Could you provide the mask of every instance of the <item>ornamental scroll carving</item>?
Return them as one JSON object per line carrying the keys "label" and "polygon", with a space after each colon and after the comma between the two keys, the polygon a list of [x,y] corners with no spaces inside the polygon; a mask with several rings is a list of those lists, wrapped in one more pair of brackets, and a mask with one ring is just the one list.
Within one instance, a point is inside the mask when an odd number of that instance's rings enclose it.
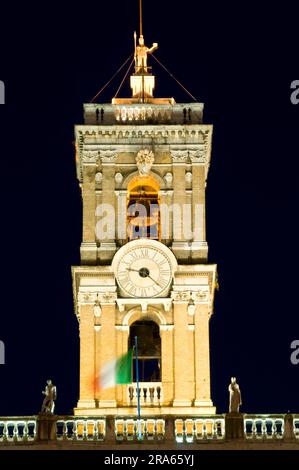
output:
{"label": "ornamental scroll carving", "polygon": [[190,291],[172,291],[171,293],[171,297],[173,301],[178,302],[185,302],[189,301],[189,300],[191,296]]}
{"label": "ornamental scroll carving", "polygon": [[117,150],[100,150],[100,157],[102,162],[105,163],[114,163],[116,160],[118,156]]}
{"label": "ornamental scroll carving", "polygon": [[171,296],[172,300],[176,302],[187,302],[192,299],[195,302],[208,302],[210,299],[210,292],[207,290],[201,289],[199,290],[194,292],[186,291],[172,291]]}
{"label": "ornamental scroll carving", "polygon": [[79,292],[78,295],[78,304],[92,304],[97,305],[103,303],[115,303],[117,298],[117,296],[116,292],[106,292],[102,293],[92,292]]}
{"label": "ornamental scroll carving", "polygon": [[188,160],[188,150],[171,150],[171,155],[174,163],[186,163]]}
{"label": "ornamental scroll carving", "polygon": [[99,152],[97,151],[83,151],[83,162],[88,163],[96,163],[99,155]]}
{"label": "ornamental scroll carving", "polygon": [[95,303],[97,299],[97,293],[95,292],[79,292],[78,295],[78,303],[82,304],[86,304]]}
{"label": "ornamental scroll carving", "polygon": [[210,294],[209,290],[205,290],[201,289],[201,290],[194,292],[193,291],[191,296],[192,298],[195,302],[208,302],[210,299]]}
{"label": "ornamental scroll carving", "polygon": [[117,294],[113,292],[105,292],[107,293],[99,294],[99,301],[102,303],[115,303],[117,298]]}
{"label": "ornamental scroll carving", "polygon": [[206,159],[206,150],[205,146],[201,145],[201,148],[192,149],[180,150],[173,150],[169,151],[171,152],[172,159],[174,163],[187,163],[191,161],[193,163],[205,163]]}
{"label": "ornamental scroll carving", "polygon": [[205,156],[206,152],[205,148],[201,148],[203,149],[189,150],[189,156],[192,163],[205,163]]}

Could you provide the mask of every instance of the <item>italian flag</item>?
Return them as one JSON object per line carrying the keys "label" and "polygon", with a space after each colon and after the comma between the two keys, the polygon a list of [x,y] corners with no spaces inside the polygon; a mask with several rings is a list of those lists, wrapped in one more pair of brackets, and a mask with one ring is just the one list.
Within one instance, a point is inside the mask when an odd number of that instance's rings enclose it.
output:
{"label": "italian flag", "polygon": [[98,379],[98,383],[99,389],[104,389],[114,387],[118,384],[127,384],[132,383],[132,363],[133,351],[131,348],[127,353],[116,359],[108,363],[101,369],[100,374]]}

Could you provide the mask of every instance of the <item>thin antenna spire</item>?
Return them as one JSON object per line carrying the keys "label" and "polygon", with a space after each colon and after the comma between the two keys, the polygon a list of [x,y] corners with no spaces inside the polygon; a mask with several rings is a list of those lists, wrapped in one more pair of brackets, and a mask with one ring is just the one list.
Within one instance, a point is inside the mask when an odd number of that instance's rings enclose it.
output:
{"label": "thin antenna spire", "polygon": [[137,51],[136,53],[137,39],[137,35],[135,30],[134,32],[134,55],[135,62],[136,64],[136,59]]}
{"label": "thin antenna spire", "polygon": [[140,36],[144,35],[143,34],[142,25],[142,0],[139,0],[139,20],[140,32]]}

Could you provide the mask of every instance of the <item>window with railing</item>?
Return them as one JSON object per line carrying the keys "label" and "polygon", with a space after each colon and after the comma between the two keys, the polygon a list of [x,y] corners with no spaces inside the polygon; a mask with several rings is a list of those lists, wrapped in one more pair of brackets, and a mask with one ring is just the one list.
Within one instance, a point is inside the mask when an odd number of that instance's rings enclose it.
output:
{"label": "window with railing", "polygon": [[[133,349],[135,342],[135,338],[137,335],[138,343],[138,369],[140,382],[161,382],[161,340],[159,331],[159,327],[154,321],[143,320],[145,321],[137,321],[131,325],[128,346]],[[136,352],[134,349],[133,362],[133,382],[136,382]]]}

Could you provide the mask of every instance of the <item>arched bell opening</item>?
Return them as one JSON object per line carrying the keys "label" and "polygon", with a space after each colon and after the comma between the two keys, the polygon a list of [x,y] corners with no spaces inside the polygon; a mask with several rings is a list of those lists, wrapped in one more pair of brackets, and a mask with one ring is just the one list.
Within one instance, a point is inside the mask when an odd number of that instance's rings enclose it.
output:
{"label": "arched bell opening", "polygon": [[[156,323],[150,320],[144,320],[142,321],[137,321],[132,324],[130,328],[130,333],[128,343],[129,348],[133,348],[135,345],[135,336],[137,336],[138,352],[138,364],[139,382],[161,382],[161,341],[159,327]],[[136,352],[134,347],[133,358],[133,382],[136,382]]]}
{"label": "arched bell opening", "polygon": [[160,236],[161,232],[160,227],[160,209],[159,186],[154,178],[150,176],[139,176],[141,177],[136,177],[129,183],[128,188],[127,213],[127,231],[128,241],[143,238],[148,238],[156,240],[160,240]]}

